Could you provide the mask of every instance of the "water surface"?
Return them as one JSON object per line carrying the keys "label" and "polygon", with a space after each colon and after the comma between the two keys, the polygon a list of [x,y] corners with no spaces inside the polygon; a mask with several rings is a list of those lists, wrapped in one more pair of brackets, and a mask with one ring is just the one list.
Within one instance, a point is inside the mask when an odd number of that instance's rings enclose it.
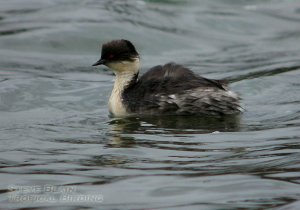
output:
{"label": "water surface", "polygon": [[[4,209],[144,209],[275,209],[280,210],[300,208],[300,56],[300,3],[296,0],[262,0],[258,1],[216,0],[143,0],[100,0],[61,0],[29,1],[13,0],[7,1],[1,0],[0,6],[0,207]],[[123,119],[109,118],[107,108],[107,102],[113,83],[113,74],[104,67],[96,68],[90,66],[100,57],[100,43],[119,38],[129,39],[134,43],[142,56],[143,72],[151,66],[173,61],[186,65],[194,71],[209,78],[230,80],[230,87],[241,95],[246,112],[239,118],[218,120],[193,117],[142,117]],[[102,196],[102,199],[80,201],[62,199],[64,195]],[[46,200],[32,200],[34,196],[41,199],[43,195]]]}

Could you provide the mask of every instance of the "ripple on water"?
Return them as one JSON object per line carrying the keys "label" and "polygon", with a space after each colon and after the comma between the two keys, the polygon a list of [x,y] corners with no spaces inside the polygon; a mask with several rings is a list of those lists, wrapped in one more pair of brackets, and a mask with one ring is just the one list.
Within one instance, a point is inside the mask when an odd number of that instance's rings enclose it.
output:
{"label": "ripple on water", "polygon": [[[299,3],[295,1],[262,0],[249,2],[232,0],[224,1],[215,0],[195,1],[144,0],[130,1],[116,0],[58,1],[52,0],[42,1],[30,0],[25,4],[17,0],[0,2],[0,173],[0,195],[1,207],[7,209],[41,208],[58,209],[206,209],[299,209],[300,185],[299,129],[300,121],[299,74]],[[125,38],[133,41],[141,53],[144,70],[153,65],[173,61],[184,64],[205,77],[229,80],[231,88],[240,94],[246,111],[241,116],[215,119],[194,117],[135,117],[120,119],[108,117],[107,102],[112,86],[113,75],[105,68],[95,69],[89,66],[100,57],[99,44],[114,38]],[[103,195],[103,202],[15,202],[11,200],[13,186],[44,186],[48,185],[58,187],[75,187],[76,194]],[[37,195],[59,198],[62,193],[45,192]]]}

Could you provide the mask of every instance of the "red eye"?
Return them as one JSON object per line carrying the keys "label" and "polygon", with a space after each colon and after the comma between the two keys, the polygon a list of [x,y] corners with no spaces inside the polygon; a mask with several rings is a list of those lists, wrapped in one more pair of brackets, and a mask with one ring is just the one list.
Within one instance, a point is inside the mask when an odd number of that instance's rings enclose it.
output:
{"label": "red eye", "polygon": [[108,57],[108,59],[110,59],[114,58],[114,55],[113,54],[109,54]]}

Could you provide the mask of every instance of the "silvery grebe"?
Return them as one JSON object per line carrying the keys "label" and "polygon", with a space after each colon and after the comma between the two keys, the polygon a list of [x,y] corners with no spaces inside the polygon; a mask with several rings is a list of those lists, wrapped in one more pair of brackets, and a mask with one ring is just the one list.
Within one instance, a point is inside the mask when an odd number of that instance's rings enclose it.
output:
{"label": "silvery grebe", "polygon": [[142,76],[138,78],[140,63],[139,55],[134,46],[129,40],[114,40],[102,45],[101,58],[92,66],[105,65],[111,69],[117,77],[109,100],[109,110],[112,115],[118,117],[133,115],[209,115],[215,116],[236,114],[242,111],[237,94],[229,90],[226,84],[218,80],[208,79],[197,75],[187,68],[174,63],[169,63],[162,66],[160,65],[153,67]]}

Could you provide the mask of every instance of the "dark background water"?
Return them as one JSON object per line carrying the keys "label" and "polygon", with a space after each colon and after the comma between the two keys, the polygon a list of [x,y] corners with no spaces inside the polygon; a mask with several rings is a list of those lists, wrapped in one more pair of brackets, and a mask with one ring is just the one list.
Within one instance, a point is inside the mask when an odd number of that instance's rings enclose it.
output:
{"label": "dark background water", "polygon": [[[296,0],[255,0],[251,1],[233,0],[126,0],[42,0],[0,0],[0,209],[42,208],[53,209],[267,209],[300,209],[300,30],[300,2]],[[238,119],[226,119],[219,121],[189,117],[116,119],[108,117],[107,102],[112,86],[113,75],[105,68],[94,68],[90,66],[100,57],[100,43],[119,38],[126,38],[134,43],[142,56],[143,71],[154,65],[175,61],[206,77],[229,80],[232,89],[241,95],[246,112]],[[62,200],[61,195],[73,195],[102,196],[103,200],[82,202]],[[30,200],[29,196],[45,196],[48,200]],[[46,185],[60,190],[46,190]],[[71,187],[72,192],[61,192]],[[39,191],[28,187],[41,187]],[[53,196],[56,200],[50,201]]]}

